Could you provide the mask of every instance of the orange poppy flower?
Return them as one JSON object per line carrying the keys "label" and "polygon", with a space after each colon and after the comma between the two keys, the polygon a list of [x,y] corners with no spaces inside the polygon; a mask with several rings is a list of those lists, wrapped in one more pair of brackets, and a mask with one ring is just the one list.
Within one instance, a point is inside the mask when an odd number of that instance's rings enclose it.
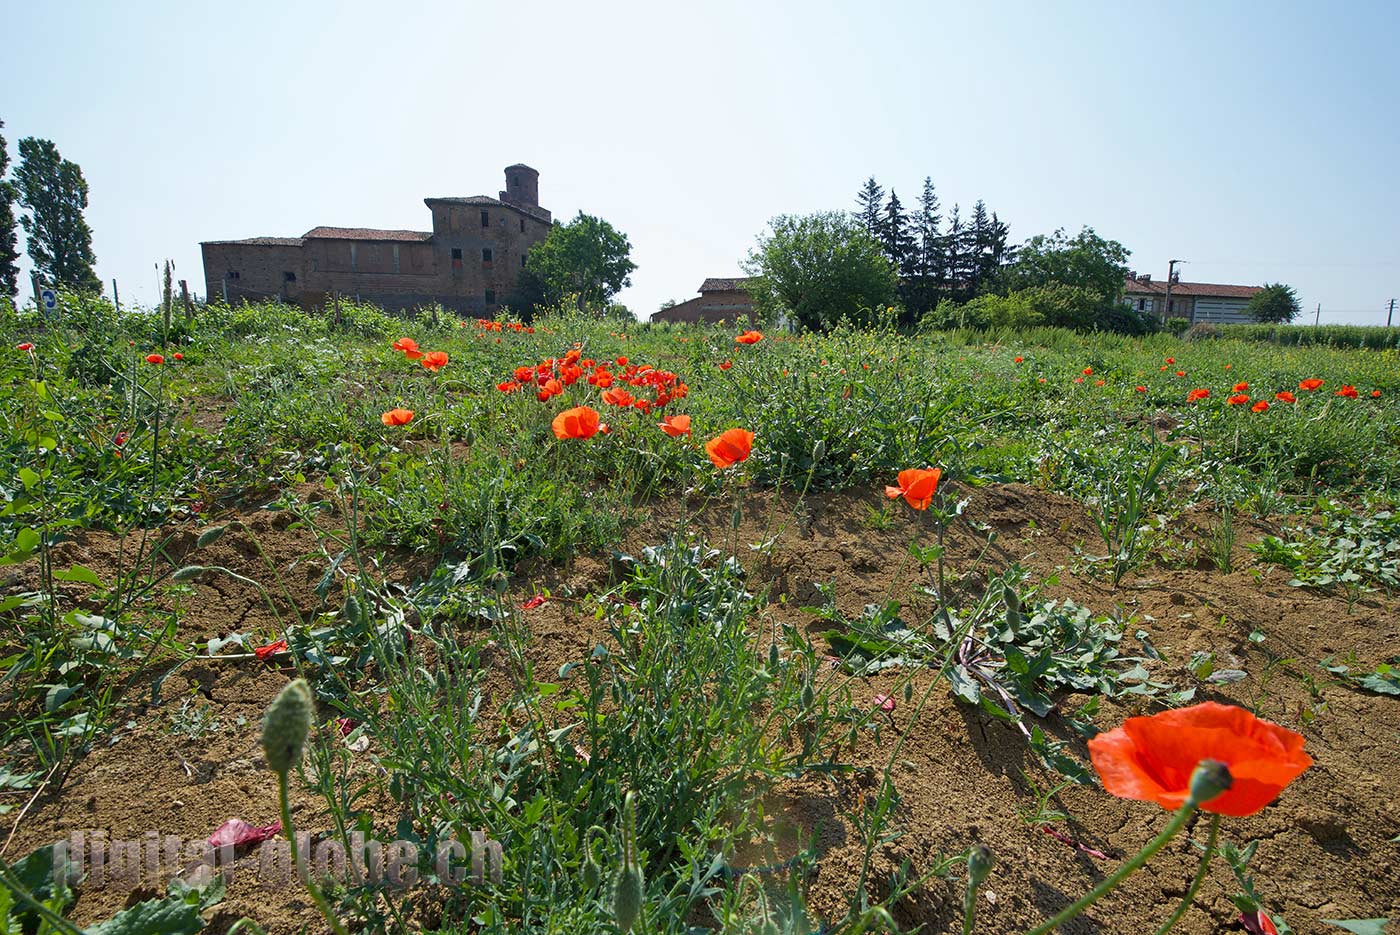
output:
{"label": "orange poppy flower", "polygon": [[1249,384],[1246,382],[1241,382],[1234,385],[1233,390],[1237,393],[1243,393],[1249,389]]}
{"label": "orange poppy flower", "polygon": [[1252,411],[1256,413],[1261,413],[1266,411],[1270,408],[1268,402],[1263,400],[1258,400],[1251,408]]}
{"label": "orange poppy flower", "polygon": [[753,330],[749,330],[735,337],[736,343],[751,345],[763,340],[764,336],[761,332]]}
{"label": "orange poppy flower", "polygon": [[266,661],[278,653],[283,652],[288,650],[288,642],[284,639],[279,639],[272,643],[254,648],[253,653],[259,661]]}
{"label": "orange poppy flower", "polygon": [[1187,396],[1187,402],[1190,403],[1210,397],[1210,390],[1205,388],[1197,388],[1191,390]]}
{"label": "orange poppy flower", "polygon": [[1190,707],[1166,711],[1147,717],[1133,717],[1088,741],[1091,760],[1107,792],[1118,797],[1154,802],[1173,811],[1187,800],[1192,772],[1202,760],[1216,760],[1228,766],[1234,782],[1227,791],[1201,805],[1204,810],[1233,817],[1249,816],[1261,810],[1314,761],[1303,750],[1303,735],[1260,719],[1242,708],[1207,701]]}
{"label": "orange poppy flower", "polygon": [[898,486],[886,486],[885,491],[887,498],[896,499],[902,496],[911,507],[921,511],[927,509],[937,489],[941,476],[941,467],[932,469],[909,469],[899,472],[897,480]]}
{"label": "orange poppy flower", "polygon": [[627,390],[621,387],[617,387],[603,392],[601,396],[603,402],[620,407],[626,407],[632,405],[634,398]]}
{"label": "orange poppy flower", "polygon": [[1334,395],[1346,398],[1358,398],[1358,392],[1353,386],[1344,384]]}
{"label": "orange poppy flower", "polygon": [[1146,393],[1147,389],[1144,385],[1139,385],[1135,387],[1135,391],[1139,393]]}
{"label": "orange poppy flower", "polygon": [[1374,389],[1370,394],[1372,398],[1381,398],[1381,391],[1378,389]]}
{"label": "orange poppy flower", "polygon": [[740,428],[732,428],[705,443],[705,451],[717,469],[726,469],[747,459],[751,452],[754,433]]}
{"label": "orange poppy flower", "polygon": [[1025,360],[1022,356],[1018,356],[1013,359],[1013,363],[1021,363]]}
{"label": "orange poppy flower", "polygon": [[1176,376],[1181,377],[1186,377],[1186,372],[1182,370],[1175,371]]}
{"label": "orange poppy flower", "polygon": [[691,434],[691,417],[687,415],[666,416],[658,425],[668,436],[675,437]]}
{"label": "orange poppy flower", "polygon": [[184,357],[181,352],[177,352],[172,355],[174,360],[179,361],[183,361]]}
{"label": "orange poppy flower", "polygon": [[1165,357],[1164,359],[1166,364],[1175,364],[1175,357]]}
{"label": "orange poppy flower", "polygon": [[408,424],[414,416],[414,411],[401,408],[396,408],[385,412],[381,416],[382,423],[386,426],[400,426]]}
{"label": "orange poppy flower", "polygon": [[1073,382],[1077,384],[1082,384],[1084,381],[1084,377],[1080,376],[1074,378]]}
{"label": "orange poppy flower", "polygon": [[1299,387],[1306,391],[1312,392],[1324,385],[1324,380],[1316,378],[1304,379],[1299,383]]}
{"label": "orange poppy flower", "polygon": [[33,350],[35,346],[32,342],[23,342],[16,345],[16,349],[23,352],[29,352]]}
{"label": "orange poppy flower", "polygon": [[515,381],[506,381],[497,384],[496,387],[501,393],[513,393],[520,389],[520,384]]}
{"label": "orange poppy flower", "polygon": [[534,379],[535,371],[532,366],[522,366],[515,369],[513,373],[514,379],[518,382],[522,383],[529,382]]}
{"label": "orange poppy flower", "polygon": [[1275,399],[1281,402],[1288,403],[1296,403],[1296,397],[1291,391],[1284,390],[1275,394]]}
{"label": "orange poppy flower", "polygon": [[1092,367],[1085,367],[1081,373],[1085,376],[1092,375],[1094,371],[1093,371]]}
{"label": "orange poppy flower", "polygon": [[733,366],[732,361],[727,360],[719,364],[719,369],[727,371]]}
{"label": "orange poppy flower", "polygon": [[392,346],[392,349],[402,352],[410,360],[416,360],[422,358],[424,355],[419,349],[416,341],[410,338],[399,338]]}
{"label": "orange poppy flower", "polygon": [[424,355],[421,362],[423,367],[431,372],[435,372],[443,367],[447,365],[449,359],[447,352],[433,351]]}
{"label": "orange poppy flower", "polygon": [[1105,385],[1107,381],[1100,379],[1093,384],[1097,387],[1101,387]]}
{"label": "orange poppy flower", "polygon": [[1230,406],[1242,405],[1250,402],[1250,398],[1247,394],[1239,393],[1228,397],[1227,402]]}
{"label": "orange poppy flower", "polygon": [[598,412],[587,406],[579,406],[561,412],[552,420],[552,431],[558,439],[585,439],[593,437],[600,430],[600,418]]}
{"label": "orange poppy flower", "polygon": [[159,354],[150,354],[145,357],[146,362],[155,365],[160,365],[164,363],[164,357]]}
{"label": "orange poppy flower", "polygon": [[629,358],[625,356],[620,356],[616,358],[616,362],[618,366],[626,367],[629,362]]}

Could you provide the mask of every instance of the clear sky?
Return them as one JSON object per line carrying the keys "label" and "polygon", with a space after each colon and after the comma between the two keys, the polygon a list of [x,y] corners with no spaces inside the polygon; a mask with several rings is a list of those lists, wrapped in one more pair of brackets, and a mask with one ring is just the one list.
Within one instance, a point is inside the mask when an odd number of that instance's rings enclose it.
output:
{"label": "clear sky", "polygon": [[641,315],[692,295],[704,277],[733,275],[769,218],[777,214],[853,208],[855,191],[870,174],[911,204],[925,175],[931,175],[946,206],[982,199],[1010,225],[1013,239],[1086,224],[1131,248],[1133,268],[1164,277],[1169,258],[1184,258],[1187,281],[1294,284],[1309,315],[1320,302],[1323,321],[1383,323],[1385,302],[1400,294],[1400,61],[1400,3],[1007,3],[511,2],[0,2],[6,35],[0,110],[13,157],[19,136],[45,136],[85,171],[99,275],[139,302],[156,299],[156,264],[168,256],[201,293],[200,240],[300,234],[317,225],[429,229],[424,196],[497,194],[505,165],[522,161],[540,170],[541,202],[563,220],[581,210],[602,216],[630,236],[638,269],[622,299]]}

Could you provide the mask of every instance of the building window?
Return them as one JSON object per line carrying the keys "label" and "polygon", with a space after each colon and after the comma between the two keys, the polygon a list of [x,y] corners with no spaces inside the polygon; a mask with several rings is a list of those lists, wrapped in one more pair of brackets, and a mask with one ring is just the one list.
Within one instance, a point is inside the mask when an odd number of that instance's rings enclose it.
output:
{"label": "building window", "polygon": [[239,271],[233,270],[228,270],[226,278],[233,280],[239,279],[240,275]]}
{"label": "building window", "polygon": [[527,256],[522,254],[520,258],[520,265],[522,269],[526,266],[526,262]]}
{"label": "building window", "polygon": [[1176,300],[1171,300],[1169,303],[1169,312],[1176,312]]}
{"label": "building window", "polygon": [[1145,310],[1145,299],[1140,298],[1137,302],[1137,306],[1138,310]]}
{"label": "building window", "polygon": [[519,188],[519,177],[514,175],[511,179],[511,188]]}
{"label": "building window", "polygon": [[485,305],[495,305],[495,294],[494,290],[489,289],[485,291]]}
{"label": "building window", "polygon": [[520,228],[520,232],[523,233],[525,232],[525,221],[523,217],[519,220]]}
{"label": "building window", "polygon": [[491,248],[482,248],[482,259],[483,263],[491,263],[493,260],[493,252]]}
{"label": "building window", "polygon": [[283,271],[283,278],[285,283],[292,283],[296,282],[296,273],[289,271]]}
{"label": "building window", "polygon": [[485,210],[480,211],[481,225],[484,228],[489,227],[489,212]]}
{"label": "building window", "polygon": [[463,257],[462,250],[461,248],[451,248],[451,260],[460,261]]}

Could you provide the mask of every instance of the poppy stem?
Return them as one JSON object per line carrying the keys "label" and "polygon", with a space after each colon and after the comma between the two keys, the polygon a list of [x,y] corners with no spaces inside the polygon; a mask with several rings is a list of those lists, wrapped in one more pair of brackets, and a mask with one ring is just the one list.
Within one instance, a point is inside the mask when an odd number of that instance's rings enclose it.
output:
{"label": "poppy stem", "polygon": [[1090,892],[1046,922],[1026,933],[1026,935],[1045,935],[1082,913],[1103,896],[1144,865],[1184,827],[1196,810],[1196,803],[1188,800],[1175,814],[1162,831],[1137,854],[1128,860]]}
{"label": "poppy stem", "polygon": [[283,830],[289,841],[297,874],[303,881],[318,910],[336,935],[347,935],[345,928],[332,911],[312,879],[304,858],[298,847],[290,813],[288,782],[288,771],[282,770],[278,772],[279,786],[279,804]]}
{"label": "poppy stem", "polygon": [[1211,818],[1205,850],[1195,876],[1177,908],[1169,918],[1157,931],[1156,935],[1164,935],[1175,926],[1191,905],[1205,877],[1210,863],[1214,856],[1215,852],[1220,815],[1215,813]]}

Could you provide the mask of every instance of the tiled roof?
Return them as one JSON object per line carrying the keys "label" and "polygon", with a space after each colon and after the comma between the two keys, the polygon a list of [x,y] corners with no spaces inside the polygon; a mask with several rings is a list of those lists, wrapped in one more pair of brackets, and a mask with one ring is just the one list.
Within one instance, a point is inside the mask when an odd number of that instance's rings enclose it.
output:
{"label": "tiled roof", "polygon": [[540,220],[548,222],[551,216],[549,212],[542,208],[511,202],[504,202],[496,198],[482,195],[475,196],[450,196],[425,198],[424,202],[430,207],[436,203],[483,206],[497,206],[513,209]]}
{"label": "tiled roof", "polygon": [[303,245],[303,238],[267,237],[255,237],[246,239],[232,240],[207,241],[201,243],[212,245],[242,245],[265,246],[294,246],[299,247]]}
{"label": "tiled roof", "polygon": [[515,169],[524,169],[538,174],[538,171],[525,164],[519,163],[506,167],[506,172]]}
{"label": "tiled roof", "polygon": [[703,281],[698,291],[702,293],[718,291],[745,291],[751,279],[743,277],[735,278],[708,278]]}
{"label": "tiled roof", "polygon": [[[1186,296],[1220,298],[1250,298],[1261,291],[1263,287],[1222,284],[1200,283],[1179,281],[1172,284],[1171,291],[1174,296]],[[1166,295],[1166,280],[1154,280],[1149,282],[1128,278],[1125,282],[1125,294],[1134,295]]]}
{"label": "tiled roof", "polygon": [[422,242],[430,240],[432,236],[431,232],[403,230],[389,230],[319,226],[304,234],[303,238],[379,241]]}

